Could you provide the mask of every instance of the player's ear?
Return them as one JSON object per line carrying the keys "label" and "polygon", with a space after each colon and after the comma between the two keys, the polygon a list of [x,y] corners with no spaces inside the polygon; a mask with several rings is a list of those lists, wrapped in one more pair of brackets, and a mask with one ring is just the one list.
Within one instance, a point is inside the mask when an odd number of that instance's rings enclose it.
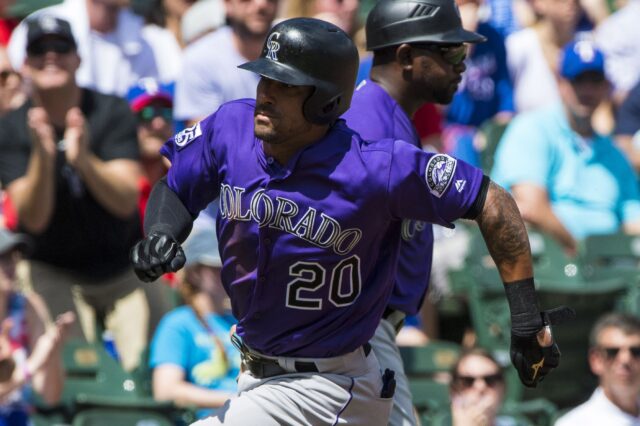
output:
{"label": "player's ear", "polygon": [[413,52],[411,46],[405,43],[398,46],[395,51],[395,59],[397,63],[401,66],[404,71],[411,71],[413,64]]}

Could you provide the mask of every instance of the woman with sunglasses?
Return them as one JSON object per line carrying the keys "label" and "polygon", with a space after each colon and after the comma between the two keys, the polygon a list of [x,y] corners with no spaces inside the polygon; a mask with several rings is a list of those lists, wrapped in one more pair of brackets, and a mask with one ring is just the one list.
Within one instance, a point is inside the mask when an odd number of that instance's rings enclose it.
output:
{"label": "woman with sunglasses", "polygon": [[502,368],[485,349],[475,348],[464,352],[453,367],[450,387],[452,426],[490,426],[508,424],[514,424],[512,420],[503,418],[498,415],[505,393],[505,383]]}

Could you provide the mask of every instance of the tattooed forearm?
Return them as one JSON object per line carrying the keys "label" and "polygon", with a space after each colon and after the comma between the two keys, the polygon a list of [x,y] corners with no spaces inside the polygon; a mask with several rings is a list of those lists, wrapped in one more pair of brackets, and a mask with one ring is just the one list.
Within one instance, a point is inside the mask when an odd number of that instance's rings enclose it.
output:
{"label": "tattooed forearm", "polygon": [[488,249],[500,272],[502,279],[506,282],[533,276],[530,249],[528,237],[524,223],[521,217],[517,206],[511,195],[498,185],[491,182],[483,210],[476,220],[483,235]]}

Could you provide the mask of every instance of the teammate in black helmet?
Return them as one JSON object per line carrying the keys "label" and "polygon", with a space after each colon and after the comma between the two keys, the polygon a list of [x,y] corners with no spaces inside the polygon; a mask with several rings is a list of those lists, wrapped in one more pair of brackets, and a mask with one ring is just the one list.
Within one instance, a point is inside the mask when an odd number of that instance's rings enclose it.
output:
{"label": "teammate in black helmet", "polygon": [[[417,148],[421,147],[420,139],[412,123],[412,116],[426,103],[450,104],[461,81],[468,44],[485,41],[483,35],[463,29],[459,12],[454,0],[380,0],[369,14],[366,23],[367,50],[373,51],[373,64],[369,78],[362,81],[354,94],[351,107],[343,117],[349,126],[367,140],[378,141],[390,138],[407,141]],[[397,384],[393,409],[389,422],[391,426],[408,426],[417,424],[412,405],[412,397],[395,337],[406,315],[414,315],[419,312],[429,284],[433,246],[433,235],[431,223],[405,219],[400,230],[402,238],[393,292],[380,324],[371,342],[375,354],[382,367],[394,370]],[[511,301],[526,292],[527,296],[521,306],[511,307],[514,313],[524,308],[531,309],[532,330],[523,330],[522,314],[514,322],[515,334],[526,334],[529,340],[514,338],[514,360],[525,385],[533,386],[558,364],[559,353],[547,334],[546,347],[541,348],[534,335],[543,328],[543,321],[537,310],[531,273],[520,271],[514,275],[502,275]],[[450,180],[449,171],[461,166],[462,161],[444,154],[437,154],[432,159],[433,166],[427,170],[433,175],[427,181],[436,196],[440,196],[442,188],[449,186],[461,194],[470,190],[468,181],[463,179]],[[505,206],[514,202],[505,191],[485,177],[483,183],[487,196],[487,202]],[[463,218],[476,220],[484,236],[487,230],[483,212],[470,210]],[[510,262],[501,253],[494,253],[494,259],[500,270]]]}

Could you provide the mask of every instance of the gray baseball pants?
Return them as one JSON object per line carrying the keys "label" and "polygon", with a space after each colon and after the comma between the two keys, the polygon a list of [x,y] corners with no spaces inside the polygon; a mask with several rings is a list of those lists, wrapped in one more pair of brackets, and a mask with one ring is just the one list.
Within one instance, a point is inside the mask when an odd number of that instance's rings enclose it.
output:
{"label": "gray baseball pants", "polygon": [[[250,372],[245,371],[238,377],[238,396],[230,400],[211,417],[196,422],[192,426],[231,425],[243,426],[252,425],[306,425],[310,426],[331,425],[342,425],[383,426],[387,425],[392,405],[392,398],[384,398],[380,396],[383,386],[382,375],[378,361],[372,351],[366,356],[363,348],[359,348],[353,352],[339,357],[314,359],[277,357],[279,365],[292,373],[262,379],[254,377]],[[318,373],[297,373],[293,368],[295,361],[314,362],[318,368]]]}

